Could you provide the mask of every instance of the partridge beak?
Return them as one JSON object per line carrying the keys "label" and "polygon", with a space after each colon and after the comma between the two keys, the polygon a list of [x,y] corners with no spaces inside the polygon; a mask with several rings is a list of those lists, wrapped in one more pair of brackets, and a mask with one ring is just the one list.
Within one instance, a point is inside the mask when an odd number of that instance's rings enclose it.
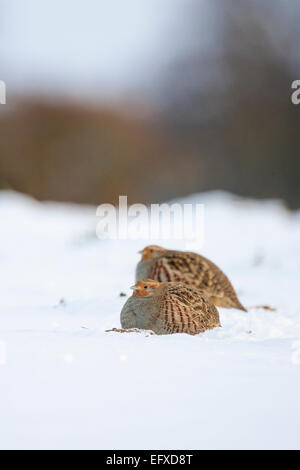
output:
{"label": "partridge beak", "polygon": [[138,250],[138,254],[142,254],[144,250],[140,250],[139,252]]}
{"label": "partridge beak", "polygon": [[129,288],[133,290],[138,290],[138,287],[135,285],[134,285]]}

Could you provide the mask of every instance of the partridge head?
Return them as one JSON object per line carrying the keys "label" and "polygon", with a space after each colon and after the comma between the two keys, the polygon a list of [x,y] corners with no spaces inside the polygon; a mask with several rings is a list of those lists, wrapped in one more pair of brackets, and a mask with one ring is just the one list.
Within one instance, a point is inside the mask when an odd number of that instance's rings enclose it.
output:
{"label": "partridge head", "polygon": [[154,258],[166,252],[166,249],[161,247],[157,245],[149,245],[151,246],[147,246],[142,250],[138,252],[142,255],[142,259],[143,261]]}

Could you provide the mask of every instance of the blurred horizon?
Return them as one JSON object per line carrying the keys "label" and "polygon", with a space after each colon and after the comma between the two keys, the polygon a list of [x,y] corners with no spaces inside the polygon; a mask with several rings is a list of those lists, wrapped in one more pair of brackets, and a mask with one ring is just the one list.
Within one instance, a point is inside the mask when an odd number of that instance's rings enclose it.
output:
{"label": "blurred horizon", "polygon": [[300,108],[291,103],[291,83],[300,77],[300,5],[297,1],[267,0],[153,0],[105,1],[88,0],[75,2],[0,0],[0,79],[7,83],[7,105],[0,105],[0,188],[11,188],[31,195],[39,199],[99,204],[103,202],[117,202],[119,194],[127,194],[130,202],[158,202],[208,190],[223,189],[240,195],[258,198],[280,198],[291,208],[300,208],[300,147],[299,116]]}

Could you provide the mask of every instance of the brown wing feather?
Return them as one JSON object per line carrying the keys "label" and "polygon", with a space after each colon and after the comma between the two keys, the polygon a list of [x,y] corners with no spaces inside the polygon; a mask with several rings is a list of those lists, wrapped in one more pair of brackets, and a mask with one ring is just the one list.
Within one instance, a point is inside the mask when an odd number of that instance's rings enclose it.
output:
{"label": "brown wing feather", "polygon": [[197,290],[178,283],[170,283],[167,287],[161,303],[160,312],[160,319],[166,332],[171,333],[187,333],[193,335],[215,327],[220,325],[219,315],[215,306],[209,303],[202,293]]}
{"label": "brown wing feather", "polygon": [[232,285],[228,278],[213,262],[202,256],[194,253],[184,252],[172,252],[170,251],[157,258],[152,267],[150,277],[161,282],[182,282],[187,285],[204,291],[212,303],[219,306],[239,308],[245,311],[245,309],[239,301]]}

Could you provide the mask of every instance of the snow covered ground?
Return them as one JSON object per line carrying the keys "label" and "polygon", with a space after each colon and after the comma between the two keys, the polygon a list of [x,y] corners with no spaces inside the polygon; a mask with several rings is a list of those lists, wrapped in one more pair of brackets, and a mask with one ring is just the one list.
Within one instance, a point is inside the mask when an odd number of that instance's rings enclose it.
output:
{"label": "snow covered ground", "polygon": [[[60,448],[159,449],[300,448],[300,213],[290,213],[277,201],[253,201],[218,192],[196,195],[183,201],[205,203],[205,243],[201,252],[219,264],[231,279],[243,303],[248,307],[267,305],[277,310],[251,308],[247,314],[239,311],[219,309],[223,327],[194,337],[186,335],[155,336],[142,332],[138,334],[106,333],[106,329],[119,326],[119,314],[126,297],[120,297],[120,291],[130,295],[129,287],[133,282],[135,265],[140,257],[137,253],[148,241],[100,241],[95,236],[96,219],[95,208],[53,203],[39,203],[16,193],[0,191],[0,448]],[[185,249],[184,242],[163,244],[171,248]]]}

